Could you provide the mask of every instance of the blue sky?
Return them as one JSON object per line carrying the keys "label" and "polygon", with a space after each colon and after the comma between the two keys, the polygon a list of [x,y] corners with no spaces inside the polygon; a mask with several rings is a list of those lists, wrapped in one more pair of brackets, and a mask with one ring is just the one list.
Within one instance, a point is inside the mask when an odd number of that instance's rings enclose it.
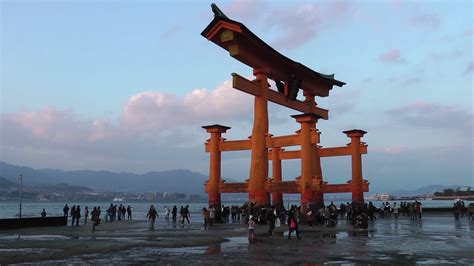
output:
{"label": "blue sky", "polygon": [[[200,33],[213,18],[208,1],[7,1],[1,1],[1,160],[39,168],[88,169],[140,172],[178,168],[185,168],[208,173],[208,162],[202,146],[207,137],[199,125],[221,123],[233,127],[225,137],[231,139],[245,138],[251,131],[252,97],[233,90],[228,82],[232,71],[250,77],[251,69],[228,56],[227,52],[202,37]],[[369,145],[369,154],[364,157],[364,172],[375,188],[404,187],[404,182],[413,182],[417,185],[458,183],[474,185],[472,166],[473,158],[473,98],[472,94],[474,66],[473,51],[473,1],[216,1],[221,9],[231,18],[241,22],[261,38],[289,57],[323,73],[335,73],[337,78],[348,84],[342,88],[334,88],[329,98],[317,99],[320,106],[330,110],[330,120],[319,122],[323,146],[344,145],[348,141],[341,131],[359,127],[369,132],[365,140]],[[244,153],[224,154],[223,175],[241,180],[247,178],[249,155]],[[270,130],[274,134],[289,134],[299,126],[288,116],[295,113],[271,104]],[[349,179],[348,159],[334,158],[323,161],[323,170],[329,181],[342,182]],[[285,162],[285,179],[291,179],[298,174],[299,163]]]}

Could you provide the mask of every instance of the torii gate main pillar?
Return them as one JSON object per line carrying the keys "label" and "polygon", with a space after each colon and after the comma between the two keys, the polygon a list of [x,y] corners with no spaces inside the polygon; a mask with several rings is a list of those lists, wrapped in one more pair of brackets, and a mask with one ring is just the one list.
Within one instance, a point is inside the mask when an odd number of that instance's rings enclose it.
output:
{"label": "torii gate main pillar", "polygon": [[251,161],[249,179],[249,201],[257,204],[258,205],[265,205],[269,204],[270,196],[265,187],[268,177],[268,149],[266,146],[266,139],[268,135],[269,122],[268,121],[268,74],[264,71],[258,69],[254,69],[254,74],[259,84],[259,95],[254,97],[254,120],[251,141]]}

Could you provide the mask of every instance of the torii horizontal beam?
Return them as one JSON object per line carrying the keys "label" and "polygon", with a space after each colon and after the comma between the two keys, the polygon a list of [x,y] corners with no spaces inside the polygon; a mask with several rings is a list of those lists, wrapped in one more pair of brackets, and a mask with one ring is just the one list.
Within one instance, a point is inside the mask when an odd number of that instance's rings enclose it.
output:
{"label": "torii horizontal beam", "polygon": [[[266,140],[266,147],[269,148],[295,146],[301,145],[301,136],[298,134],[291,135],[279,136],[274,137],[269,135]],[[219,151],[232,151],[247,150],[251,150],[251,139],[246,140],[231,140],[229,141],[225,140],[219,142]],[[315,144],[319,143],[319,135],[315,130],[311,135],[311,143]],[[205,151],[209,152],[210,150],[208,141],[205,145]]]}
{"label": "torii horizontal beam", "polygon": [[[305,102],[297,100],[292,100],[285,96],[285,95],[273,90],[268,89],[268,100],[274,103],[296,110],[305,113],[309,113],[317,115],[323,119],[328,120],[328,110],[317,107],[309,102]],[[254,96],[259,96],[259,85],[235,73],[232,73],[233,81],[233,88],[234,88]]]}
{"label": "torii horizontal beam", "polygon": [[[269,192],[276,192],[288,194],[297,194],[301,193],[298,181],[290,181],[272,182],[269,180],[266,184],[266,190]],[[248,193],[248,182],[229,183],[225,183],[224,181],[219,184],[219,193]],[[353,188],[352,184],[349,182],[345,184],[314,184],[314,186],[321,186],[322,192],[327,193],[339,193],[352,192]],[[369,183],[364,180],[365,182],[362,183],[362,188],[363,192],[369,192]],[[205,191],[208,192],[207,185],[206,183],[205,187]]]}
{"label": "torii horizontal beam", "polygon": [[[351,154],[351,150],[350,146],[347,146],[343,147],[335,147],[323,148],[319,148],[318,151],[320,157],[327,157],[346,156],[350,156]],[[301,151],[299,150],[294,150],[292,151],[280,151],[279,159],[281,160],[296,159],[300,159],[301,157]],[[360,150],[361,154],[367,154],[367,146],[365,143],[361,143],[360,146]],[[272,160],[273,156],[271,151],[270,151],[268,157],[269,155],[269,160]]]}

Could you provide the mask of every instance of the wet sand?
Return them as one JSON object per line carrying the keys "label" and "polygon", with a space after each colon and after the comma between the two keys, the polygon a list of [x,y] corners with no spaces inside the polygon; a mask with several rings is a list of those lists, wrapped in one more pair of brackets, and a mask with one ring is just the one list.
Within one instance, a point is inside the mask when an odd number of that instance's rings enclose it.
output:
{"label": "wet sand", "polygon": [[370,224],[368,232],[358,233],[342,219],[336,227],[313,226],[313,228],[301,227],[301,241],[294,238],[287,240],[287,227],[276,228],[273,239],[266,236],[267,226],[258,224],[256,232],[257,243],[249,244],[246,236],[247,230],[244,224],[230,224],[216,225],[205,231],[201,230],[201,220],[194,219],[192,224],[173,228],[172,223],[167,224],[164,220],[158,221],[154,232],[147,231],[148,221],[125,221],[101,224],[93,234],[92,226],[35,228],[7,231],[0,231],[0,264],[19,263],[67,264],[71,263],[156,264],[225,264],[238,265],[251,263],[262,264],[284,264],[325,263],[348,264],[368,263],[387,264],[438,264],[443,263],[474,264],[474,222],[465,219],[456,222],[450,214],[427,214],[420,220],[411,220],[403,216],[398,219],[380,219]]}

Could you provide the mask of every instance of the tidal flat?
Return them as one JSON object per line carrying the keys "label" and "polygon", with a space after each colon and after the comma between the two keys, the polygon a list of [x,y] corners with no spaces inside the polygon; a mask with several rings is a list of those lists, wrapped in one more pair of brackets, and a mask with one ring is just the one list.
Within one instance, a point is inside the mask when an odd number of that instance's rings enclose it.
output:
{"label": "tidal flat", "polygon": [[427,214],[420,220],[411,220],[407,217],[380,219],[370,223],[368,231],[360,232],[353,229],[345,220],[340,220],[336,227],[315,226],[311,228],[300,226],[301,240],[287,238],[288,230],[284,225],[275,230],[273,238],[267,236],[268,225],[257,225],[256,233],[257,243],[250,244],[247,239],[247,227],[241,223],[217,224],[203,232],[200,219],[195,218],[190,225],[175,225],[160,218],[155,225],[156,230],[150,233],[147,221],[118,221],[111,223],[102,223],[93,234],[91,224],[74,227],[69,226],[0,231],[0,264],[83,264],[151,264],[194,265],[198,264],[221,265],[229,265],[256,264],[260,265],[329,264],[463,264],[474,265],[474,221],[470,221],[465,217],[456,222],[450,214]]}

